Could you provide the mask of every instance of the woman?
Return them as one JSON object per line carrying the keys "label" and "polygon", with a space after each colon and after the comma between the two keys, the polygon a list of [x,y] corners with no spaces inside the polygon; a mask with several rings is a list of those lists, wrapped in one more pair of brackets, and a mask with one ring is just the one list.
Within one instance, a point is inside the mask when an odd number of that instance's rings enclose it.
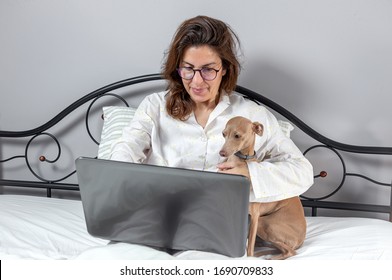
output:
{"label": "woman", "polygon": [[[237,82],[240,66],[236,53],[239,41],[234,32],[222,21],[204,16],[197,16],[182,23],[175,34],[167,55],[163,68],[163,74],[169,83],[167,91],[147,96],[141,103],[131,123],[124,129],[122,137],[112,147],[111,159],[115,160],[144,163],[201,170],[216,171],[244,175],[251,179],[252,185],[250,201],[269,202],[296,196],[306,191],[313,183],[312,166],[290,139],[283,135],[276,119],[267,109],[254,103],[233,92]],[[222,132],[227,121],[231,118],[239,115],[264,124],[264,135],[256,139],[255,151],[259,161],[236,166],[232,166],[222,162],[219,152],[224,142]]]}

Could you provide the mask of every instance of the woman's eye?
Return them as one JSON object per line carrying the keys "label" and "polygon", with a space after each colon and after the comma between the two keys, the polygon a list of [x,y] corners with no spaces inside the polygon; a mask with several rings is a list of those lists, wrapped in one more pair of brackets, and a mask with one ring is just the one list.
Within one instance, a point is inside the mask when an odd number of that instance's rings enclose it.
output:
{"label": "woman's eye", "polygon": [[201,71],[206,74],[210,74],[215,72],[214,69],[210,68],[202,68]]}
{"label": "woman's eye", "polygon": [[182,68],[184,72],[192,72],[193,74],[193,68],[189,67],[184,67]]}

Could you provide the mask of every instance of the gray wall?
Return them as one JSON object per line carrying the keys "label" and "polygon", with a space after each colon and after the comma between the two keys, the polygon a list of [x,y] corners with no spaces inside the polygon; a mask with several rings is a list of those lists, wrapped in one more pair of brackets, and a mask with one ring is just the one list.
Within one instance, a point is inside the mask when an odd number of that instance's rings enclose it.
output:
{"label": "gray wall", "polygon": [[[243,50],[243,67],[239,83],[262,93],[290,110],[319,132],[337,141],[359,145],[392,146],[391,110],[392,92],[392,1],[388,0],[261,0],[257,1],[205,0],[128,1],[124,0],[0,0],[0,130],[22,130],[39,126],[82,95],[106,84],[136,75],[159,72],[164,53],[178,24],[187,18],[200,14],[216,17],[228,22],[241,38]],[[380,156],[377,160],[369,159],[375,176],[383,181],[390,182],[392,161]],[[358,188],[345,194],[362,200],[389,201],[387,192],[377,193],[372,190],[366,192],[362,183],[358,183]],[[297,130],[292,136],[301,148],[308,142]],[[360,165],[351,167],[355,171],[367,171]],[[8,152],[0,149],[0,155]]]}

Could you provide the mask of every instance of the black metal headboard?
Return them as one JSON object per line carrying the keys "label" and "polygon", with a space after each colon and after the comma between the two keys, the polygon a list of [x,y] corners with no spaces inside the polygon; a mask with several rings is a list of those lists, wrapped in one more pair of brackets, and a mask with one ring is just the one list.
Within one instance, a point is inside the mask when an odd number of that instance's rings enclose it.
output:
{"label": "black metal headboard", "polygon": [[[330,139],[322,135],[314,130],[293,114],[278,104],[256,92],[238,85],[235,91],[258,103],[268,107],[285,118],[306,134],[319,143],[312,146],[303,152],[305,155],[312,150],[319,148],[324,148],[328,149],[337,155],[342,164],[343,172],[343,178],[336,188],[331,192],[320,197],[312,197],[302,196],[302,202],[305,207],[312,207],[312,215],[317,215],[317,208],[325,208],[351,210],[384,213],[389,214],[390,221],[392,221],[392,182],[381,182],[361,174],[347,172],[344,157],[341,152],[352,154],[383,155],[388,155],[392,156],[392,147],[361,146],[344,144]],[[112,96],[119,99],[127,105],[126,99],[112,92],[116,90],[133,85],[164,79],[160,74],[152,74],[131,78],[113,83],[98,89],[84,96],[73,103],[47,122],[40,126],[29,130],[21,131],[0,131],[0,139],[11,138],[23,139],[26,144],[24,154],[12,156],[4,159],[0,159],[0,169],[10,162],[19,159],[24,159],[27,167],[37,180],[24,180],[0,178],[0,186],[9,186],[47,189],[47,197],[51,197],[52,190],[62,190],[79,191],[78,185],[74,183],[66,183],[65,181],[76,173],[75,171],[66,174],[59,179],[53,180],[46,179],[37,174],[32,166],[31,161],[28,156],[29,147],[36,137],[41,136],[45,136],[51,138],[56,144],[58,151],[56,159],[48,159],[44,156],[40,156],[36,161],[40,162],[55,163],[60,158],[62,147],[60,142],[56,136],[46,131],[55,126],[67,116],[83,105],[89,104],[86,114],[85,120],[87,132],[95,143],[99,144],[90,133],[88,117],[91,107],[97,100],[104,96]],[[355,203],[335,202],[327,200],[340,190],[344,186],[345,180],[349,176],[358,177],[376,185],[389,188],[391,194],[389,205],[379,205]],[[315,175],[315,179],[320,179],[329,175],[326,171],[322,170]]]}

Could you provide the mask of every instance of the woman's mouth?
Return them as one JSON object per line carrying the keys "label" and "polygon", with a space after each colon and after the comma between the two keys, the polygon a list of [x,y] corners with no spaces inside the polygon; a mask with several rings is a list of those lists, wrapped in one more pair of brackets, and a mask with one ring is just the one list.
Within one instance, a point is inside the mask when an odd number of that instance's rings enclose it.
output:
{"label": "woman's mouth", "polygon": [[205,90],[204,88],[192,88],[193,93],[197,94],[198,95],[202,94]]}

